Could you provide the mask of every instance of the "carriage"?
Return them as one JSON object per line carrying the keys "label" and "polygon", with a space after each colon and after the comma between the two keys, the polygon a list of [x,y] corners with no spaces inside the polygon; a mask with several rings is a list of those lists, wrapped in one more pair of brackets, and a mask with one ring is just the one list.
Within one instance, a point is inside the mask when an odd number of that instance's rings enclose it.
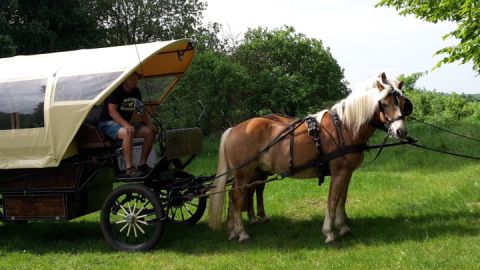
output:
{"label": "carriage", "polygon": [[[153,247],[160,239],[166,222],[194,224],[202,217],[206,207],[206,193],[209,188],[205,177],[193,175],[186,171],[187,166],[201,150],[201,129],[197,127],[169,130],[165,130],[155,117],[155,113],[188,68],[194,56],[194,43],[190,38],[170,41],[53,53],[29,56],[19,56],[0,59],[0,218],[5,222],[70,220],[96,211],[101,210],[100,225],[106,240],[114,249],[132,251],[146,250]],[[145,176],[137,178],[121,177],[124,170],[121,150],[116,142],[108,140],[96,127],[103,102],[133,71],[143,74],[139,87],[144,101],[141,108],[153,116],[158,129],[156,146],[148,158],[148,164],[154,169]],[[133,157],[135,163],[142,143],[141,139],[135,139]]]}

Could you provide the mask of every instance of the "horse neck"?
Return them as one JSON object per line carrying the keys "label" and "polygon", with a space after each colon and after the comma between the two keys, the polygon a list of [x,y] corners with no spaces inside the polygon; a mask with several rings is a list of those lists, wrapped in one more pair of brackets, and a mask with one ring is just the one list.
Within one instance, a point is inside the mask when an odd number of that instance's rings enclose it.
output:
{"label": "horse neck", "polygon": [[348,130],[348,128],[344,126],[343,128],[344,134],[348,134],[349,139],[348,139],[347,143],[350,144],[366,144],[375,131],[376,130],[373,126],[368,123],[366,123],[362,125],[357,133],[358,134],[353,134],[352,132]]}

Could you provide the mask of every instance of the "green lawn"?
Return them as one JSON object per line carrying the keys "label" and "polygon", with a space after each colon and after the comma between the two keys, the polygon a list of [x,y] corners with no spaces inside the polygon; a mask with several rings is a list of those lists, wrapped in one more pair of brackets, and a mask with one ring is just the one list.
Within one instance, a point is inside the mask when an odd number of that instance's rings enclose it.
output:
{"label": "green lawn", "polygon": [[[271,218],[271,223],[245,226],[253,241],[245,244],[227,241],[227,231],[212,232],[205,223],[206,216],[195,226],[168,225],[160,242],[153,251],[142,253],[126,253],[113,251],[104,240],[100,230],[99,214],[95,213],[69,222],[37,222],[0,225],[0,269],[220,269],[423,269],[476,269],[480,264],[480,162],[437,154],[407,146],[385,149],[378,161],[371,163],[375,152],[367,153],[364,166],[354,173],[347,204],[347,211],[354,236],[342,240],[340,248],[330,248],[324,245],[324,237],[321,232],[329,181],[319,187],[316,180],[285,180],[269,183],[265,191],[267,212]],[[411,133],[423,143],[437,147],[480,156],[480,144],[463,140],[418,126],[411,126]],[[217,141],[211,138],[206,140],[204,152],[189,169],[196,174],[211,174],[215,170]],[[480,138],[480,126],[472,127],[451,127]],[[380,134],[374,141],[381,141]]]}

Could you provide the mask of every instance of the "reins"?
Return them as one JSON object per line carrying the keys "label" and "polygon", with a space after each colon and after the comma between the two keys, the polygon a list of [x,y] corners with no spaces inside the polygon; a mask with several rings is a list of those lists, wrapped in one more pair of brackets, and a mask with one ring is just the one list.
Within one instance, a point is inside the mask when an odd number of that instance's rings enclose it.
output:
{"label": "reins", "polygon": [[412,116],[409,117],[409,118],[415,121],[428,126],[435,128],[444,132],[448,133],[464,138],[472,140],[478,142],[480,142],[480,139],[475,138],[468,136],[452,131],[436,126],[423,121],[416,118]]}
{"label": "reins", "polygon": [[[402,145],[411,145],[423,149],[439,153],[459,157],[480,160],[480,157],[473,156],[441,150],[418,144],[416,140],[408,136],[401,141],[392,143],[387,143],[389,137],[388,128],[385,126],[376,125],[375,123],[369,123],[374,127],[387,133],[382,143],[373,145],[359,144],[345,145],[341,129],[341,122],[336,113],[331,111],[333,123],[336,127],[340,142],[340,146],[337,150],[319,155],[319,157],[313,161],[300,167],[291,168],[289,172],[284,174],[276,175],[272,178],[256,181],[240,186],[212,193],[200,195],[202,197],[208,196],[219,193],[223,193],[232,190],[245,188],[274,181],[278,181],[307,169],[314,167],[319,168],[331,160],[351,153],[355,153],[367,151],[374,149],[379,149],[372,162],[378,158],[384,148],[392,147]],[[213,175],[208,178],[211,180],[227,175],[238,169],[242,168],[257,158],[262,154],[289,135],[291,136],[290,143],[291,148],[293,143],[293,133],[302,123],[306,123],[308,127],[311,126],[311,119],[308,117],[302,119],[298,119],[289,125],[276,137],[255,156],[251,158],[237,167],[229,170],[219,175]],[[411,119],[424,124],[455,135],[478,142],[480,142],[480,140],[458,133],[438,127],[422,121],[410,116]],[[312,136],[317,145],[318,136]],[[234,179],[233,177],[226,182],[232,183]],[[289,164],[293,164],[293,161],[289,160]],[[395,119],[393,122],[401,119]],[[405,118],[403,115],[401,118]]]}

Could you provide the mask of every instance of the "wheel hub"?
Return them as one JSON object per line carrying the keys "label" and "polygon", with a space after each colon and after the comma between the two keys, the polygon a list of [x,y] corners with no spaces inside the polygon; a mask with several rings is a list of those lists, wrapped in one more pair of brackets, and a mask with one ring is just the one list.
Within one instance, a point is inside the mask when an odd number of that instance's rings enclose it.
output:
{"label": "wheel hub", "polygon": [[128,215],[126,218],[127,224],[132,225],[134,225],[136,222],[136,217],[133,215]]}

